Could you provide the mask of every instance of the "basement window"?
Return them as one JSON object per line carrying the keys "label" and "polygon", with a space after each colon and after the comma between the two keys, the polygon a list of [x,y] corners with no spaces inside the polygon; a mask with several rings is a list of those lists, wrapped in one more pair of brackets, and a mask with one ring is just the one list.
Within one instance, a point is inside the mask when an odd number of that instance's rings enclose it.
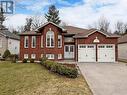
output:
{"label": "basement window", "polygon": [[54,54],[46,54],[46,57],[49,59],[54,59]]}

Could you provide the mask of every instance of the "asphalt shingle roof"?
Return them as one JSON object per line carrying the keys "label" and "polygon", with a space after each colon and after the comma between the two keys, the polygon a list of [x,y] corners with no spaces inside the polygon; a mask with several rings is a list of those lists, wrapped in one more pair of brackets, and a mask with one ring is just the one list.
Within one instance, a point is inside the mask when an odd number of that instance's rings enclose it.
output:
{"label": "asphalt shingle roof", "polygon": [[0,34],[4,35],[5,36],[13,39],[20,40],[20,37],[19,36],[12,33],[6,29],[2,30],[0,30]]}

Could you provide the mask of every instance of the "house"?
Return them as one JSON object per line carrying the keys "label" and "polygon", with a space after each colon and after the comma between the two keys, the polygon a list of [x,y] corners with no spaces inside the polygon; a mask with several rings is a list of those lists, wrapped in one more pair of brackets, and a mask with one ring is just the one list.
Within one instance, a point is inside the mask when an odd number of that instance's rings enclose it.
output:
{"label": "house", "polygon": [[118,40],[118,60],[122,61],[126,61],[127,63],[127,34],[123,35],[125,36],[121,36]]}
{"label": "house", "polygon": [[4,53],[7,49],[12,53],[10,54],[19,54],[19,50],[20,40],[19,36],[18,36],[14,34],[9,31],[7,30],[9,29],[4,28],[6,29],[0,29],[0,57],[2,57]]}
{"label": "house", "polygon": [[117,50],[117,46],[118,36],[110,33],[100,31],[96,29],[84,29],[71,26],[69,26],[61,27],[51,22],[47,22],[40,27],[34,31],[25,32],[20,34],[20,60],[32,58],[33,59],[40,60],[38,59],[44,56],[52,60],[65,60],[69,59],[74,60],[80,62],[113,62],[117,61],[118,52]]}

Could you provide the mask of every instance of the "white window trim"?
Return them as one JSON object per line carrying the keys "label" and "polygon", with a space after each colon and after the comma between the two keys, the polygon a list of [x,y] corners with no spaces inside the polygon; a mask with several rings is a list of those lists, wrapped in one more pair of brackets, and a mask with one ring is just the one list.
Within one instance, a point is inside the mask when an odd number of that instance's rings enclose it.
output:
{"label": "white window trim", "polygon": [[58,59],[62,59],[62,54],[58,54]]}
{"label": "white window trim", "polygon": [[[46,34],[46,47],[50,48],[54,48],[55,46],[55,41],[54,32],[52,31],[48,31]],[[50,46],[47,46],[47,38],[48,34],[50,37]],[[53,40],[54,42],[52,47],[51,45],[51,39],[53,35]]]}
{"label": "white window trim", "polygon": [[58,41],[60,38],[60,47],[59,45],[59,41],[58,44],[58,48],[62,48],[62,35],[58,35]]}
{"label": "white window trim", "polygon": [[31,54],[31,59],[36,59],[36,54]]}
{"label": "white window trim", "polygon": [[43,34],[41,37],[41,48],[43,48]]}
{"label": "white window trim", "polygon": [[[28,48],[29,46],[29,38],[30,37],[26,36],[24,38],[24,48]],[[26,41],[28,38],[28,46],[26,46]]]}
{"label": "white window trim", "polygon": [[2,48],[2,38],[0,38],[0,48]]}
{"label": "white window trim", "polygon": [[28,59],[29,58],[28,54],[24,54],[24,59]]}
{"label": "white window trim", "polygon": [[53,54],[46,54],[46,57],[49,59],[55,59],[55,55]]}
{"label": "white window trim", "polygon": [[[32,36],[31,46],[32,48],[36,48],[36,36]],[[35,47],[33,44],[35,38]]]}

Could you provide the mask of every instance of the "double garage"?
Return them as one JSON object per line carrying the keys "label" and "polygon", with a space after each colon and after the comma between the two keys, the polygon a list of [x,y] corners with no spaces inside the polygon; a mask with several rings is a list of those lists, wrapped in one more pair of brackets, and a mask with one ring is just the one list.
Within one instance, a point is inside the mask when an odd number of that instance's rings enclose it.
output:
{"label": "double garage", "polygon": [[76,37],[77,47],[76,51],[77,55],[76,58],[78,62],[97,62],[104,63],[102,62],[106,63],[108,62],[109,64],[109,62],[113,63],[117,61],[118,52],[117,43],[118,37],[117,35],[113,35],[112,33],[112,35],[105,32],[97,31],[93,31],[87,34],[84,34],[76,36],[75,39]]}
{"label": "double garage", "polygon": [[78,62],[115,62],[115,44],[79,44],[78,47]]}

